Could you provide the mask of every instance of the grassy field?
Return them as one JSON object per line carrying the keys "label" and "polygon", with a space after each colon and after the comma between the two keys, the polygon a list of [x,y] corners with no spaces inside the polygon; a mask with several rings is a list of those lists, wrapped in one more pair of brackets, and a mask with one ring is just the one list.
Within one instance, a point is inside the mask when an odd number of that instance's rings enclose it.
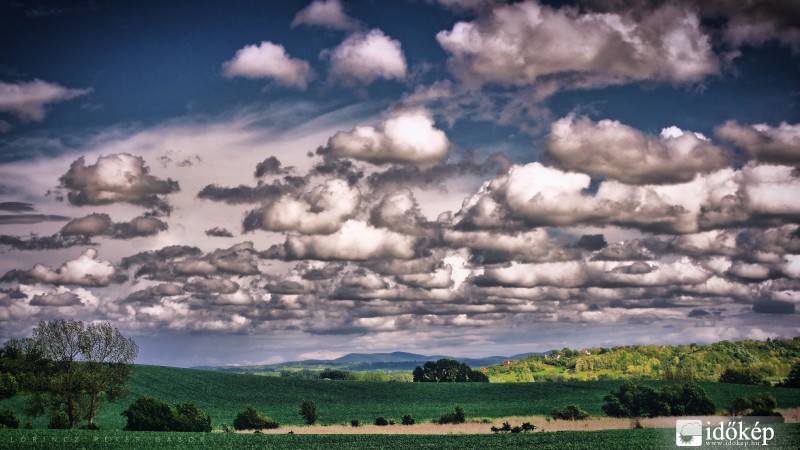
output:
{"label": "grassy field", "polygon": [[[661,448],[675,448],[675,429],[644,429],[636,430],[612,430],[588,432],[569,432],[492,435],[273,435],[216,433],[171,433],[104,431],[99,432],[54,430],[0,430],[0,449],[27,450],[31,448],[94,449],[142,449],[153,450],[179,448],[184,449],[285,449],[330,450],[343,448],[356,450],[363,449],[526,449],[534,448],[548,450],[591,449],[595,450]],[[775,449],[796,449],[800,438],[800,428],[797,424],[775,425],[775,437],[768,448]]]}
{"label": "grassy field", "polygon": [[[126,422],[120,414],[137,396],[144,395],[158,398],[171,404],[190,401],[211,415],[213,428],[220,428],[222,423],[231,424],[237,412],[249,403],[283,425],[298,425],[303,423],[298,413],[300,403],[307,398],[316,401],[320,424],[343,424],[355,419],[371,424],[378,415],[397,420],[409,413],[419,422],[434,419],[458,405],[464,408],[468,417],[494,418],[512,416],[547,415],[555,408],[574,403],[594,415],[602,415],[603,396],[618,385],[618,381],[550,383],[379,383],[290,379],[151,366],[138,366],[129,384],[132,395],[123,401],[103,405],[96,422],[104,429],[121,429]],[[800,408],[800,390],[783,388],[707,383],[701,383],[720,409],[728,405],[736,396],[764,392],[772,392],[781,408]],[[35,428],[46,428],[46,418],[31,420],[21,414],[24,398],[19,396],[0,402],[0,408],[15,409],[23,424],[30,421]]]}

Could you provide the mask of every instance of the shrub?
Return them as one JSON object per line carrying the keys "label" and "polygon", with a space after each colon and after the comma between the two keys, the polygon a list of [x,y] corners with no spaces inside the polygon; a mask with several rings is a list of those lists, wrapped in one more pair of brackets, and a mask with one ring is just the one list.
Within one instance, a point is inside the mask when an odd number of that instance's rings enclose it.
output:
{"label": "shrub", "polygon": [[352,427],[357,427],[361,426],[361,424],[359,420],[355,419],[352,419],[350,423]]}
{"label": "shrub", "polygon": [[48,429],[69,429],[70,425],[69,418],[66,412],[62,411],[55,411],[50,417],[48,424]]}
{"label": "shrub", "polygon": [[299,413],[304,420],[307,424],[312,425],[316,422],[318,418],[316,410],[316,405],[314,401],[306,400],[301,404]]}
{"label": "shrub", "polygon": [[12,374],[8,373],[2,373],[0,376],[0,399],[3,399],[13,397],[17,393],[19,389],[19,385],[16,379]]}
{"label": "shrub", "polygon": [[727,368],[719,378],[719,383],[745,384],[750,385],[762,385],[766,384],[766,379],[763,373],[756,369],[748,368]]}
{"label": "shrub", "polygon": [[0,429],[4,428],[8,428],[17,429],[19,426],[19,422],[18,418],[14,415],[13,411],[8,409],[3,409],[5,410],[0,410]]}
{"label": "shrub", "polygon": [[715,414],[716,406],[701,387],[695,383],[685,383],[681,385],[667,386],[660,392],[647,385],[625,381],[620,386],[605,397],[606,404],[602,408],[605,413],[612,417],[654,417],[664,415],[680,416],[685,415],[704,415]]}
{"label": "shrub", "polygon": [[536,426],[531,424],[530,422],[526,422],[522,424],[521,427],[523,433],[532,432],[536,429]]}
{"label": "shrub", "polygon": [[415,420],[412,416],[408,415],[404,415],[401,421],[402,425],[409,425],[407,426],[413,425],[415,424]]}
{"label": "shrub", "polygon": [[389,421],[383,417],[377,417],[374,422],[375,425],[378,426],[385,426],[389,425]]}
{"label": "shrub", "polygon": [[782,387],[800,388],[800,362],[794,364],[787,378],[783,384],[782,382]]}
{"label": "shrub", "polygon": [[169,405],[159,400],[148,397],[140,397],[131,404],[121,415],[127,417],[127,423],[123,430],[130,431],[170,431],[173,421],[173,413]]}
{"label": "shrub", "polygon": [[233,425],[236,430],[250,430],[273,429],[279,428],[279,424],[267,417],[260,415],[253,406],[247,405],[244,410],[239,412],[233,422]]}
{"label": "shrub", "polygon": [[454,411],[450,413],[445,413],[436,423],[443,424],[448,424],[450,423],[455,424],[464,423],[466,419],[464,410],[460,406],[456,406]]}
{"label": "shrub", "polygon": [[93,423],[89,423],[80,427],[81,430],[89,430],[96,431],[100,430],[100,428],[98,424],[91,422]]}
{"label": "shrub", "polygon": [[170,428],[174,431],[189,432],[210,432],[212,429],[210,416],[204,413],[191,403],[182,403],[176,405],[176,411],[173,420],[173,424]]}
{"label": "shrub", "polygon": [[584,420],[589,417],[589,413],[580,409],[577,405],[572,404],[567,406],[562,409],[555,408],[551,414],[553,419],[568,420]]}

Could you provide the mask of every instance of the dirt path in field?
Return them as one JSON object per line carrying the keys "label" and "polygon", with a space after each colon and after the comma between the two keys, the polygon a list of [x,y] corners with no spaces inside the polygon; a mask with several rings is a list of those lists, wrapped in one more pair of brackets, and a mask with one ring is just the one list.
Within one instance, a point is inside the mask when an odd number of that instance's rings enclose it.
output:
{"label": "dirt path in field", "polygon": [[[438,425],[427,422],[410,426],[395,425],[389,426],[364,425],[357,427],[342,425],[312,426],[284,426],[278,429],[268,430],[262,430],[266,434],[285,434],[291,432],[298,434],[480,434],[491,433],[490,427],[501,427],[503,422],[508,422],[513,427],[528,421],[536,427],[536,432],[543,431],[592,431],[614,429],[626,429],[631,428],[631,419],[621,419],[605,417],[590,418],[584,421],[576,421],[548,420],[543,416],[531,416],[529,417],[510,417],[494,419],[489,423],[473,423]],[[641,418],[640,423],[643,427],[652,428],[674,428],[677,417]],[[800,422],[800,409],[777,409],[784,415],[786,422],[796,423]],[[700,417],[692,416],[693,419],[697,418],[712,422],[728,419],[721,416],[706,416]]]}

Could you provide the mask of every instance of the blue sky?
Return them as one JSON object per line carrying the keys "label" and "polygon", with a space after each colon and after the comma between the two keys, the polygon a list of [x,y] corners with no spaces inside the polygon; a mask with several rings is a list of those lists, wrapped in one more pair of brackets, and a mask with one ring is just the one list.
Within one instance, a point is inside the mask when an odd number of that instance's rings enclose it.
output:
{"label": "blue sky", "polygon": [[316,0],[312,2],[36,2],[18,1],[0,7],[0,61],[0,339],[24,336],[40,320],[62,317],[109,321],[142,344],[140,362],[179,365],[273,362],[346,353],[399,350],[472,356],[597,345],[686,342],[799,335],[794,306],[800,301],[799,187],[800,132],[800,9],[789,1],[603,1],[562,2],[471,0],[362,1]]}

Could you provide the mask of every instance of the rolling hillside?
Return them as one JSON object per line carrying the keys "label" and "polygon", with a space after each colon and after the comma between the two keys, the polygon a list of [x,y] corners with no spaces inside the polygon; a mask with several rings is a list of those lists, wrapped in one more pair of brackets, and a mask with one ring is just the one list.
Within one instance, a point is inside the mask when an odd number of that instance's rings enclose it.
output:
{"label": "rolling hillside", "polygon": [[[123,428],[125,419],[119,414],[137,397],[143,395],[155,397],[171,403],[190,401],[211,415],[214,428],[224,423],[231,424],[236,413],[248,404],[283,424],[302,424],[298,409],[302,400],[311,399],[317,403],[321,424],[348,423],[352,418],[371,423],[378,416],[397,419],[409,413],[419,421],[433,420],[456,405],[464,407],[468,417],[499,417],[521,415],[546,415],[555,407],[575,403],[595,416],[600,414],[604,396],[620,382],[614,381],[551,383],[381,383],[307,380],[150,366],[138,366],[129,384],[131,395],[123,401],[104,405],[97,420],[104,429]],[[776,397],[780,407],[800,407],[800,389],[702,383],[704,388],[720,408],[730,403],[736,396],[768,391]],[[0,409],[10,407],[26,422],[21,413],[24,398],[17,397],[0,402]],[[31,422],[36,428],[46,428],[46,420],[41,418]]]}

